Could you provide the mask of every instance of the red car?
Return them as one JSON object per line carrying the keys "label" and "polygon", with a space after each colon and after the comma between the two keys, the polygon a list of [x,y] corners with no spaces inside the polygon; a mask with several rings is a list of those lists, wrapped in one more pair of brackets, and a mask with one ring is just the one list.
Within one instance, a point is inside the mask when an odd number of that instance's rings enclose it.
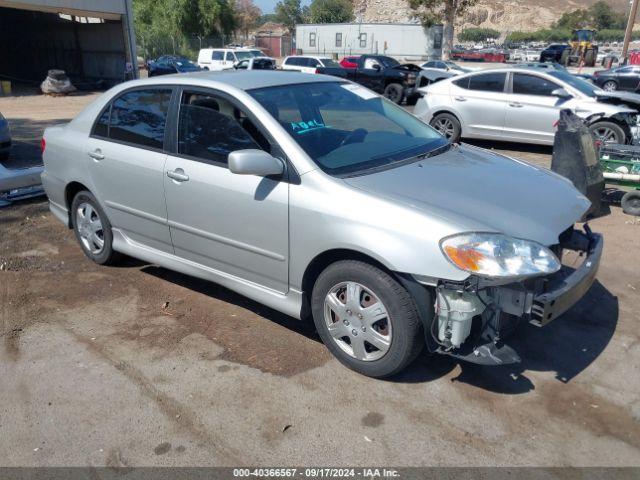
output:
{"label": "red car", "polygon": [[345,68],[349,69],[353,69],[357,68],[357,60],[360,56],[346,56],[339,62],[342,67]]}

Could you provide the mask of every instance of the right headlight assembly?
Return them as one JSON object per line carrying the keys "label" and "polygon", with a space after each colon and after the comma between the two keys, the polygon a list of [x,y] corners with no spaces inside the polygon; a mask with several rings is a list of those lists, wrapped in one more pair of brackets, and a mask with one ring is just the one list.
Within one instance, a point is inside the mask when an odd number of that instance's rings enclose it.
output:
{"label": "right headlight assembly", "polygon": [[501,278],[531,276],[554,273],[562,267],[556,255],[548,248],[533,241],[518,239],[501,234],[493,233],[464,233],[442,239],[440,245],[444,254],[454,265],[463,270],[484,277]]}

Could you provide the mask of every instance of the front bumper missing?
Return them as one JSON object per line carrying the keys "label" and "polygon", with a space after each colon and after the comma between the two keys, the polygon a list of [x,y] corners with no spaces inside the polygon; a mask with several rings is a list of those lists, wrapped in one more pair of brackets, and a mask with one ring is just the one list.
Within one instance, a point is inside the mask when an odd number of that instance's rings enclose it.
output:
{"label": "front bumper missing", "polygon": [[[527,321],[537,326],[544,326],[567,311],[583,297],[594,283],[601,260],[603,248],[603,239],[601,235],[593,233],[586,224],[584,232],[569,230],[561,236],[562,240],[558,249],[578,252],[584,259],[581,265],[575,270],[565,266],[556,274],[502,286],[490,286],[470,281],[463,284],[441,284],[437,287],[460,295],[477,295],[486,307],[481,314],[473,317],[473,325],[471,333],[459,348],[439,342],[436,338],[432,337],[438,345],[432,350],[468,362],[485,365],[503,365],[520,362],[520,359],[516,351],[504,343],[504,338],[514,331],[522,320]],[[427,345],[434,346],[432,340],[428,339]]]}
{"label": "front bumper missing", "polygon": [[572,273],[553,285],[550,290],[534,296],[531,311],[531,323],[537,326],[544,326],[567,311],[581,298],[585,295],[594,282],[599,268],[603,249],[603,237],[599,234],[593,233],[587,228],[586,234],[577,231],[573,232],[572,242],[576,242],[571,249],[586,253],[587,255],[581,266]]}

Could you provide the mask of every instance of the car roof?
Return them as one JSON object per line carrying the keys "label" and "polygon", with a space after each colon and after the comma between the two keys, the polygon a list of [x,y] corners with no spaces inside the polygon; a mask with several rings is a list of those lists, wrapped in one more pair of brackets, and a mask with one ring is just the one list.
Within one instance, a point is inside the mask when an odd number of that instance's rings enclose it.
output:
{"label": "car roof", "polygon": [[246,90],[295,84],[329,82],[339,82],[344,81],[337,77],[326,75],[310,75],[299,72],[289,71],[244,71],[226,70],[224,71],[206,71],[162,76],[128,82],[131,86],[158,85],[168,84],[205,85],[209,82],[213,84],[222,83],[242,90]]}

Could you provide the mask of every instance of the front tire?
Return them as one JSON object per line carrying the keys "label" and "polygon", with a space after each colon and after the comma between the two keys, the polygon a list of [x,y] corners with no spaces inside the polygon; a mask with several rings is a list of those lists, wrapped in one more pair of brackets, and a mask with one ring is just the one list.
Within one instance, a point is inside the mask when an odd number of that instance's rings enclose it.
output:
{"label": "front tire", "polygon": [[387,85],[384,91],[384,96],[393,102],[397,104],[401,104],[404,96],[404,90],[401,84],[393,83],[388,85]]}
{"label": "front tire", "polygon": [[419,316],[415,303],[407,290],[390,275],[377,267],[361,261],[347,260],[333,263],[321,273],[314,286],[311,301],[314,323],[323,342],[335,357],[346,366],[364,375],[376,378],[388,377],[401,371],[418,356],[424,345]]}
{"label": "front tire", "polygon": [[96,263],[102,265],[112,264],[117,258],[117,253],[112,249],[113,237],[111,225],[106,215],[93,195],[88,191],[80,191],[73,199],[71,207],[71,214],[72,226],[77,239],[83,251],[87,257]]}
{"label": "front tire", "polygon": [[607,121],[600,121],[602,122],[597,122],[589,126],[590,131],[595,140],[600,142],[603,144],[625,144],[626,136],[624,130],[618,124]]}
{"label": "front tire", "polygon": [[602,85],[603,90],[611,92],[616,91],[618,88],[618,86],[616,82],[612,80],[610,80],[605,82],[604,81],[603,87]]}
{"label": "front tire", "polygon": [[635,216],[640,216],[640,191],[636,190],[633,190],[626,193],[623,197],[621,201],[621,205],[624,213]]}

